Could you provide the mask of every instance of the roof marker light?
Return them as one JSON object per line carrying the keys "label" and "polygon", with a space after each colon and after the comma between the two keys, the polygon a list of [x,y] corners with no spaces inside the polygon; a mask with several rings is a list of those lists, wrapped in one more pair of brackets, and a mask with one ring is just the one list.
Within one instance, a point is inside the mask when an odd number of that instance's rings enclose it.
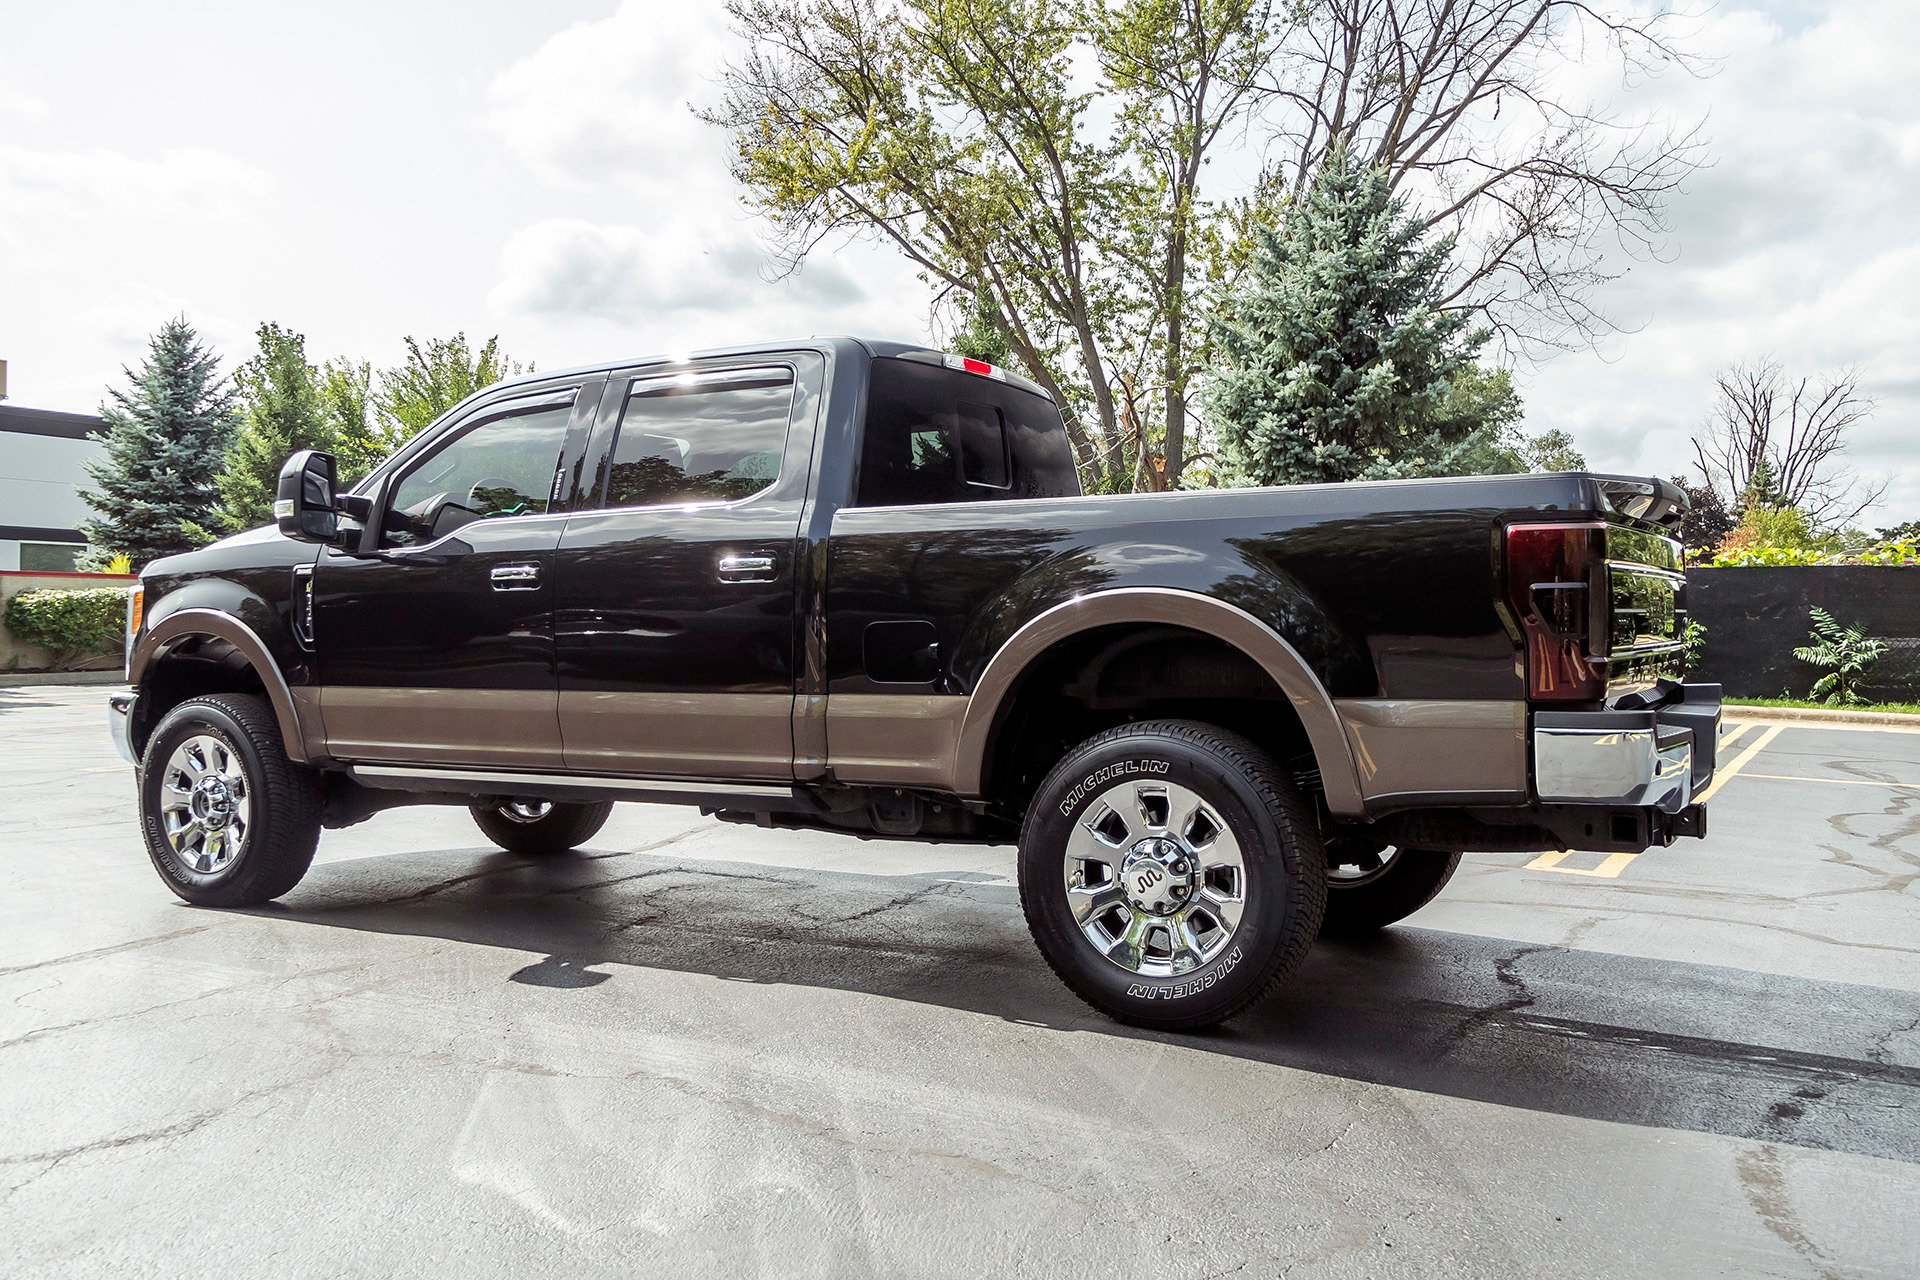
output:
{"label": "roof marker light", "polygon": [[986,377],[1004,383],[1007,377],[1004,370],[987,362],[964,356],[943,352],[944,365],[948,368]]}

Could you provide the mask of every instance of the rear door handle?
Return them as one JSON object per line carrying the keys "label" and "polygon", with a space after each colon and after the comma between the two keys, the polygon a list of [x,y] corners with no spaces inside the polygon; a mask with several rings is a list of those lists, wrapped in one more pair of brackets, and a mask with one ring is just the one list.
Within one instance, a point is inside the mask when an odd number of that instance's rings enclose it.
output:
{"label": "rear door handle", "polygon": [[775,580],[775,556],[763,554],[725,555],[719,560],[718,575],[722,581],[742,583],[757,582],[770,582]]}
{"label": "rear door handle", "polygon": [[540,569],[538,563],[519,563],[495,565],[490,569],[490,578],[493,589],[499,591],[539,589],[540,583]]}

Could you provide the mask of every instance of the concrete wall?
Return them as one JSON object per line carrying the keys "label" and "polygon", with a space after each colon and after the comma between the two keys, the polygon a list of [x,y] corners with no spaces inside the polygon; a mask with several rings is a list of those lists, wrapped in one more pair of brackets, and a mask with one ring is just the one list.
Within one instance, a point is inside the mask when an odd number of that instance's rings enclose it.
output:
{"label": "concrete wall", "polygon": [[[0,571],[0,614],[4,614],[5,604],[16,593],[31,589],[72,590],[111,586],[124,588],[138,580],[134,575],[14,573]],[[42,648],[19,641],[0,623],[0,671],[12,670],[27,671],[51,669],[52,655]],[[124,655],[116,654],[76,660],[72,670],[107,670],[123,666]]]}
{"label": "concrete wall", "polygon": [[1698,569],[1688,572],[1687,604],[1692,617],[1708,630],[1695,678],[1723,683],[1728,697],[1806,697],[1822,671],[1791,656],[1795,647],[1811,644],[1809,608],[1820,605],[1843,626],[1861,625],[1868,636],[1887,641],[1892,646],[1861,687],[1865,695],[1881,701],[1920,701],[1920,567],[1813,566],[1805,567]]}

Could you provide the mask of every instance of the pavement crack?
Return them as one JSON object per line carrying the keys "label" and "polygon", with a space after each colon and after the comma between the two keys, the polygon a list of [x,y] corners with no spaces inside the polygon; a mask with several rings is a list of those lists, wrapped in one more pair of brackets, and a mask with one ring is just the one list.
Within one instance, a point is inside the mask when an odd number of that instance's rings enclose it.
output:
{"label": "pavement crack", "polygon": [[1736,1161],[1736,1172],[1748,1202],[1762,1223],[1769,1231],[1814,1267],[1821,1280],[1840,1280],[1823,1251],[1809,1239],[1788,1195],[1778,1147],[1772,1144],[1764,1144],[1741,1154]]}
{"label": "pavement crack", "polygon": [[215,923],[190,927],[151,937],[70,954],[24,965],[0,968],[0,977],[58,965],[80,962],[156,945],[218,927]]}
{"label": "pavement crack", "polygon": [[1445,1037],[1435,1056],[1443,1057],[1457,1049],[1488,1023],[1533,1005],[1536,1000],[1518,969],[1519,962],[1529,956],[1560,949],[1552,946],[1533,946],[1518,948],[1494,959],[1495,978],[1513,994],[1505,1000],[1476,1010],[1466,1016]]}

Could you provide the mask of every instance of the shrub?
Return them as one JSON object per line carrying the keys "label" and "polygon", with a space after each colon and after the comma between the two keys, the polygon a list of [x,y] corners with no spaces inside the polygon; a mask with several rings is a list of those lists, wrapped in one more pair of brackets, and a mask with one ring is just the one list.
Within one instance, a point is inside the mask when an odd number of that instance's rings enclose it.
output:
{"label": "shrub", "polygon": [[8,603],[2,620],[9,631],[20,640],[50,650],[55,670],[69,669],[69,663],[83,656],[118,653],[123,646],[126,621],[126,591],[122,586],[73,590],[27,590],[14,595]]}
{"label": "shrub", "polygon": [[1827,670],[1811,689],[1811,697],[1832,706],[1865,704],[1867,700],[1858,694],[1857,685],[1868,669],[1886,653],[1888,646],[1884,641],[1867,638],[1859,626],[1843,628],[1822,608],[1815,606],[1809,610],[1815,628],[1809,637],[1816,643],[1793,650],[1794,658]]}
{"label": "shrub", "polygon": [[1686,670],[1691,673],[1698,670],[1708,630],[1703,624],[1689,618],[1685,623],[1680,637],[1684,646],[1684,662]]}

